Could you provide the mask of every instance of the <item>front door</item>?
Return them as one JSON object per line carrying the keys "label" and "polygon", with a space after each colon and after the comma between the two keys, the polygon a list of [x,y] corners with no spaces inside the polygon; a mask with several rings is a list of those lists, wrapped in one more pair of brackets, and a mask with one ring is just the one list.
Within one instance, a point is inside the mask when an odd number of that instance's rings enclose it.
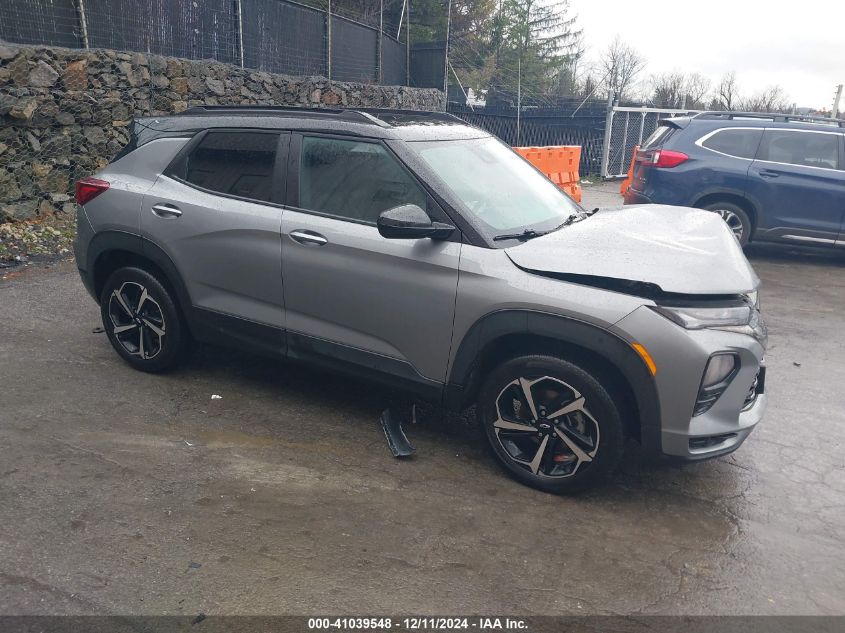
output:
{"label": "front door", "polygon": [[756,157],[749,170],[747,196],[757,202],[762,211],[758,228],[768,237],[825,245],[833,245],[838,236],[845,211],[845,172],[839,156],[842,135],[838,133],[788,129],[766,129]]}
{"label": "front door", "polygon": [[276,132],[211,130],[193,141],[186,151],[154,185],[143,199],[141,217],[142,234],[164,250],[176,267],[185,283],[199,326],[209,326],[211,331],[259,350],[278,354],[283,351],[284,314],[281,281],[281,228],[284,170],[276,167],[277,154],[285,155],[290,135]]}
{"label": "front door", "polygon": [[288,203],[282,222],[282,244],[284,292],[288,332],[288,354],[294,356],[399,378],[399,382],[437,389],[444,380],[448,360],[457,287],[460,240],[387,240],[379,234],[375,223],[381,211],[403,204],[418,204],[435,220],[448,222],[448,218],[386,146],[377,141],[317,135],[293,136],[291,144],[292,159],[288,180]]}

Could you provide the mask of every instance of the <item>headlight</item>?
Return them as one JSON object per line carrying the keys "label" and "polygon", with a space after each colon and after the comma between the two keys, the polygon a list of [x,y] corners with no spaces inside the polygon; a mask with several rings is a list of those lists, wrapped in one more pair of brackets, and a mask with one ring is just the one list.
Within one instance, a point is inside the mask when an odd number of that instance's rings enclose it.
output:
{"label": "headlight", "polygon": [[734,306],[712,307],[684,307],[662,306],[648,306],[653,310],[683,327],[687,329],[697,329],[727,327],[741,327],[749,324],[752,316],[752,308],[748,305],[736,305]]}

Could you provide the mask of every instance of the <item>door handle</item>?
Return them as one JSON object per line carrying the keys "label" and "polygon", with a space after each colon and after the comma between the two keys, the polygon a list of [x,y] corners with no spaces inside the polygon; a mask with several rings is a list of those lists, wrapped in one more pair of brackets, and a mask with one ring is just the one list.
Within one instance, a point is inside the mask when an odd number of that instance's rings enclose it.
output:
{"label": "door handle", "polygon": [[304,230],[294,230],[289,234],[292,239],[300,244],[309,245],[314,245],[321,246],[329,242],[323,235],[312,231]]}
{"label": "door handle", "polygon": [[766,178],[776,178],[780,176],[779,172],[774,171],[766,169],[762,169],[758,172],[761,177]]}
{"label": "door handle", "polygon": [[182,211],[173,205],[167,204],[157,204],[152,207],[152,212],[159,217],[164,218],[177,218],[182,215]]}

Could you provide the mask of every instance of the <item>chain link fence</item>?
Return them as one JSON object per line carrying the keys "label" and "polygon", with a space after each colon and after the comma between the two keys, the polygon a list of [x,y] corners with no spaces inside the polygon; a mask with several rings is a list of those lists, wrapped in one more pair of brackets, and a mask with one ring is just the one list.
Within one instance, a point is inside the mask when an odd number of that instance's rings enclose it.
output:
{"label": "chain link fence", "polygon": [[331,0],[202,0],[149,0],[145,2],[134,0],[3,0],[0,4],[0,40],[14,43],[88,49],[100,48],[141,52],[188,59],[208,59],[268,72],[296,75],[322,75],[332,80],[409,86],[407,34],[396,21],[409,19],[406,10],[398,18],[395,9],[386,15],[383,1],[377,5],[381,10],[365,14],[333,6]]}
{"label": "chain link fence", "polygon": [[661,119],[693,113],[697,111],[653,108],[615,106],[607,113],[603,137],[604,137],[600,174],[603,178],[626,177],[635,147],[640,146],[655,132]]}

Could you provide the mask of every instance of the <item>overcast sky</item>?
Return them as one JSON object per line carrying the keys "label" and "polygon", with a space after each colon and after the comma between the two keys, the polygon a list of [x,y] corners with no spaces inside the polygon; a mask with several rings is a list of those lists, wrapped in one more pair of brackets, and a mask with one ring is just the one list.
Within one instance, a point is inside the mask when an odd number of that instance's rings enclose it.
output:
{"label": "overcast sky", "polygon": [[[571,9],[584,33],[588,59],[595,60],[617,33],[648,60],[644,75],[674,70],[701,73],[711,78],[715,84],[724,72],[735,71],[742,94],[751,93],[779,83],[791,101],[802,107],[831,108],[836,84],[845,83],[845,0],[834,0],[818,2],[795,0],[708,0],[704,2],[668,3],[651,0],[571,0]],[[840,101],[840,112],[845,105]]]}

